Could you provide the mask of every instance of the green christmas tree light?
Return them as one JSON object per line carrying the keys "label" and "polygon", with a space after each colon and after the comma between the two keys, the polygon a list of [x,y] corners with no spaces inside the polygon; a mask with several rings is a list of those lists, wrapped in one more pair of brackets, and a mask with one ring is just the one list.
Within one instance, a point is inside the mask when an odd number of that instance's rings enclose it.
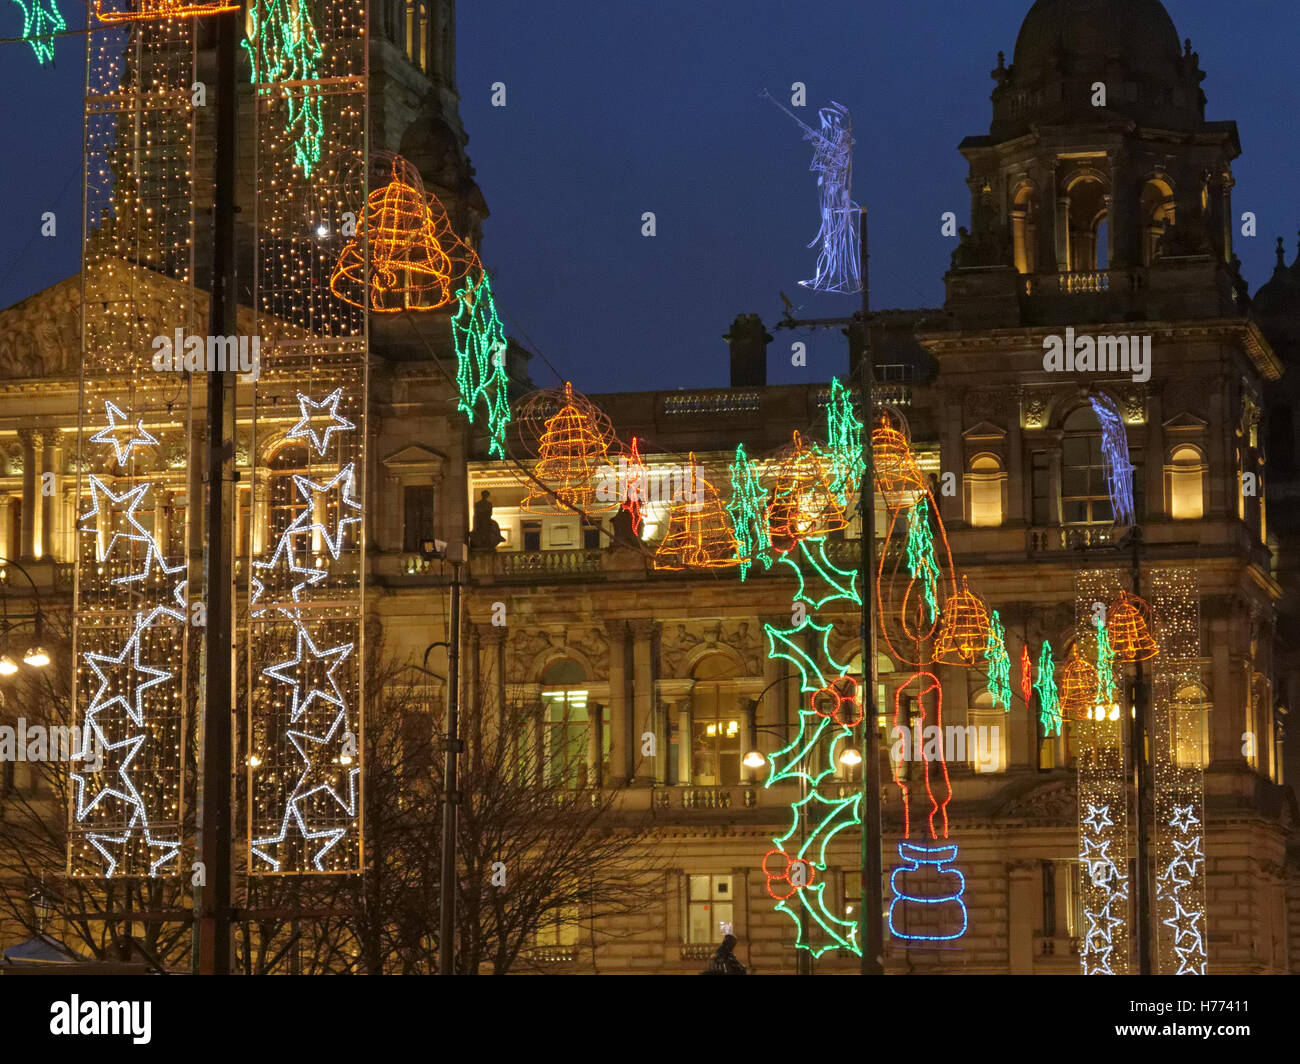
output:
{"label": "green christmas tree light", "polygon": [[1000,620],[998,612],[994,610],[991,614],[989,636],[985,652],[988,668],[989,690],[994,702],[994,708],[1000,705],[1008,712],[1011,708],[1010,660],[1005,645],[1005,629]]}
{"label": "green christmas tree light", "polygon": [[508,398],[508,383],[504,364],[507,345],[503,327],[497,315],[489,277],[485,270],[476,283],[469,279],[457,293],[457,310],[450,321],[457,358],[458,409],[473,423],[480,399],[486,407],[489,436],[489,455],[505,460],[504,434],[511,417]]}
{"label": "green christmas tree light", "polygon": [[1114,653],[1110,642],[1107,625],[1098,617],[1094,622],[1097,632],[1097,645],[1098,649],[1097,666],[1098,685],[1097,690],[1097,704],[1101,706],[1110,706],[1115,702]]}
{"label": "green christmas tree light", "polygon": [[937,596],[939,572],[934,553],[934,546],[929,519],[929,507],[927,498],[923,498],[908,512],[908,536],[906,546],[906,558],[910,573],[914,578],[922,581],[929,622],[933,622],[938,613]]}
{"label": "green christmas tree light", "polygon": [[851,495],[856,493],[865,471],[863,452],[863,424],[854,411],[851,394],[836,377],[831,382],[829,399],[827,405],[827,440],[826,455],[829,460],[829,485],[842,504],[847,506]]}
{"label": "green christmas tree light", "polygon": [[762,488],[755,463],[748,458],[743,443],[736,447],[735,459],[730,466],[732,493],[727,509],[731,514],[738,547],[737,556],[740,560],[739,574],[744,581],[755,560],[760,561],[767,570],[772,564],[771,543],[767,519],[767,493]]}
{"label": "green christmas tree light", "polygon": [[1037,677],[1034,687],[1039,696],[1040,712],[1040,721],[1043,727],[1045,737],[1060,734],[1062,722],[1057,686],[1055,680],[1055,664],[1050,643],[1044,641],[1038,662]]}
{"label": "green christmas tree light", "polygon": [[54,34],[60,33],[66,29],[66,24],[54,0],[15,0],[23,10],[24,22],[21,36],[32,48],[39,64],[43,65],[53,61],[55,52]]}
{"label": "green christmas tree light", "polygon": [[308,178],[320,160],[323,126],[320,95],[314,88],[296,83],[318,81],[320,76],[318,63],[324,53],[310,15],[309,0],[255,0],[249,11],[249,31],[243,45],[250,57],[252,84],[294,83],[283,88],[288,108],[286,132],[293,138],[295,161]]}

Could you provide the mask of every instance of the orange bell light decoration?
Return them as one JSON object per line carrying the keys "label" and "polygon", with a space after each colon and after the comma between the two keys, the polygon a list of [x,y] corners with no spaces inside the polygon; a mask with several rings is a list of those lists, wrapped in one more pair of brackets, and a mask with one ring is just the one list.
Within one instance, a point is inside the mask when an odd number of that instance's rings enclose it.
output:
{"label": "orange bell light decoration", "polygon": [[990,621],[987,609],[982,601],[968,589],[967,578],[963,575],[961,590],[946,601],[942,609],[939,630],[934,649],[934,659],[943,664],[970,666],[984,653],[989,639]]}
{"label": "orange bell light decoration", "polygon": [[113,23],[170,19],[193,18],[240,10],[240,3],[226,3],[221,0],[198,0],[192,3],[181,0],[139,0],[138,5],[128,0],[121,10],[108,9],[105,0],[95,0],[94,10],[95,16],[100,22]]}
{"label": "orange bell light decoration", "polygon": [[[612,426],[602,411],[565,382],[562,392],[541,392],[531,400],[529,407],[535,419],[539,410],[558,401],[560,409],[543,420],[537,443],[537,463],[532,472],[534,480],[522,505],[529,512],[553,512],[557,507],[574,509],[584,513],[607,513],[617,509],[622,500],[609,493],[610,499],[601,498],[598,489],[601,478],[609,473],[611,444],[615,441]],[[519,419],[527,424],[530,419],[526,410]]]}
{"label": "orange bell light decoration", "polygon": [[1080,653],[1077,642],[1072,648],[1066,662],[1059,691],[1059,705],[1062,717],[1075,721],[1092,719],[1094,706],[1097,700],[1098,674],[1096,666]]}
{"label": "orange bell light decoration", "polygon": [[875,481],[891,508],[910,505],[913,500],[905,496],[909,493],[920,493],[926,491],[926,483],[912,453],[907,437],[883,417],[872,433],[873,465]]}
{"label": "orange bell light decoration", "polygon": [[709,569],[739,566],[742,560],[729,515],[717,491],[699,470],[695,454],[691,452],[680,492],[675,495],[670,507],[667,530],[654,556],[654,568],[662,570]]}
{"label": "orange bell light decoration", "polygon": [[1155,657],[1160,651],[1151,633],[1151,608],[1144,600],[1125,591],[1121,591],[1117,600],[1107,611],[1106,624],[1110,637],[1111,649],[1119,660],[1126,662],[1145,661]]}
{"label": "orange bell light decoration", "polygon": [[[392,155],[390,181],[370,193],[366,210],[354,238],[344,247],[330,282],[331,293],[349,304],[378,313],[398,313],[404,310],[429,311],[449,306],[455,299],[457,282],[467,274],[483,272],[475,252],[455,234],[443,205],[431,194],[425,192],[418,170],[400,155]],[[371,261],[369,278],[365,274],[364,248],[368,238]]]}
{"label": "orange bell light decoration", "polygon": [[828,472],[820,456],[805,446],[800,433],[793,433],[793,442],[778,466],[771,501],[768,508],[769,531],[774,549],[781,553],[789,552],[802,539],[825,535],[846,528],[848,523],[844,508],[831,487]]}

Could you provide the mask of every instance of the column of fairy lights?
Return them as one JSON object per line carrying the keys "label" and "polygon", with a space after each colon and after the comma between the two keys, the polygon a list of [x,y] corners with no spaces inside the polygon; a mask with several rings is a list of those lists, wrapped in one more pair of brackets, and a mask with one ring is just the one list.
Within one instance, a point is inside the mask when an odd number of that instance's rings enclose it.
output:
{"label": "column of fairy lights", "polygon": [[84,158],[83,342],[77,473],[78,522],[74,608],[75,720],[103,755],[97,763],[75,765],[71,774],[68,869],[75,876],[159,876],[179,873],[184,794],[182,760],[193,679],[187,563],[190,515],[186,493],[192,394],[187,376],[153,369],[154,338],[194,330],[197,310],[193,285],[194,23],[188,19],[119,22],[100,18],[88,12]]}
{"label": "column of fairy lights", "polygon": [[[249,612],[241,631],[247,650],[249,870],[253,875],[358,872],[362,859],[361,791],[365,456],[367,393],[367,314],[331,294],[330,279],[345,248],[360,256],[363,276],[369,267],[368,243],[363,222],[368,195],[366,0],[324,0],[320,4],[257,0],[251,5],[249,53],[256,98],[255,301],[263,367],[252,398],[255,481],[266,475],[267,534],[252,545],[240,588],[248,591]],[[278,469],[274,477],[265,472],[268,457]]]}
{"label": "column of fairy lights", "polygon": [[1159,569],[1152,574],[1152,609],[1159,654],[1151,663],[1153,720],[1151,740],[1155,787],[1154,804],[1155,917],[1158,973],[1163,974],[1206,974],[1205,890],[1203,740],[1199,593],[1194,569]]}
{"label": "column of fairy lights", "polygon": [[[1129,935],[1128,782],[1126,775],[1125,740],[1130,704],[1120,696],[1121,713],[1094,714],[1091,719],[1076,720],[1072,726],[1076,740],[1077,780],[1079,808],[1079,853],[1083,924],[1080,929],[1082,974],[1088,975],[1116,975],[1128,972]],[[1090,570],[1076,572],[1076,641],[1091,654],[1097,651],[1096,604],[1108,605],[1116,600],[1122,587],[1118,570]],[[1122,674],[1113,658],[1108,658],[1111,689],[1117,694],[1124,690]]]}

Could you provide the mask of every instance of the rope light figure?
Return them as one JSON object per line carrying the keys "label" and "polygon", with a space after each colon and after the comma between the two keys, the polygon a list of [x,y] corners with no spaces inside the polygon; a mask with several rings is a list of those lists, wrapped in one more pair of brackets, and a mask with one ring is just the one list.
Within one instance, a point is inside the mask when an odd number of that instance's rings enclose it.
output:
{"label": "rope light figure", "polygon": [[762,487],[757,464],[748,458],[743,444],[739,444],[729,470],[732,488],[731,498],[727,505],[737,542],[737,556],[741,580],[745,580],[751,567],[758,561],[765,569],[770,569],[774,560],[768,520],[768,493]]}
{"label": "rope light figure", "polygon": [[906,436],[882,417],[881,421],[872,432],[873,468],[877,484],[888,506],[895,508],[911,505],[916,494],[928,491],[925,479],[916,463]]}
{"label": "rope light figure", "polygon": [[511,417],[505,361],[507,346],[504,329],[497,315],[489,277],[486,271],[481,271],[476,281],[471,275],[457,294],[457,309],[452,318],[451,325],[457,360],[458,408],[473,424],[480,401],[486,407],[489,455],[505,460],[504,434]]}
{"label": "rope light figure", "polygon": [[699,471],[694,452],[688,457],[688,468],[681,491],[671,504],[667,530],[654,556],[654,568],[662,570],[707,569],[726,568],[740,565],[742,560],[728,513],[716,489]]}
{"label": "rope light figure", "polygon": [[209,15],[239,10],[240,5],[225,3],[221,0],[200,0],[188,3],[183,0],[139,0],[138,6],[133,6],[129,0],[126,7],[120,10],[106,10],[105,0],[95,0],[94,14],[99,21],[108,23],[202,17]]}
{"label": "rope light figure", "polygon": [[[612,424],[603,412],[566,382],[562,391],[548,390],[535,393],[522,408],[518,419],[523,432],[535,426],[537,464],[533,471],[534,482],[521,506],[529,512],[553,512],[557,506],[585,513],[610,513],[621,505],[620,498],[603,499],[597,489],[602,469],[608,466],[610,449],[615,440]],[[552,408],[558,399],[559,409],[542,418],[541,412]]]}
{"label": "rope light figure", "polygon": [[1098,680],[1098,668],[1080,652],[1077,642],[1071,649],[1066,661],[1059,690],[1059,707],[1062,718],[1075,721],[1092,719],[1094,706],[1097,700]]}
{"label": "rope light figure", "polygon": [[1109,494],[1116,524],[1123,526],[1135,524],[1133,476],[1134,467],[1130,461],[1126,429],[1118,407],[1109,397],[1099,395],[1090,398],[1090,404],[1102,427],[1102,446],[1106,464]]}
{"label": "rope light figure", "polygon": [[[460,290],[456,283],[469,274],[476,278],[472,290],[477,291],[481,266],[476,255],[454,232],[445,210],[435,196],[425,192],[418,170],[400,155],[392,155],[389,181],[370,193],[364,218],[359,222],[357,235],[344,247],[330,282],[331,293],[348,304],[378,313],[438,310],[451,304]],[[365,275],[364,250],[368,239],[371,261],[369,277]]]}
{"label": "rope light figure", "polygon": [[943,664],[958,665],[972,665],[978,655],[983,654],[989,642],[990,622],[988,611],[982,601],[968,589],[967,578],[963,575],[961,590],[944,604],[938,637],[934,650],[935,660]]}
{"label": "rope light figure", "polygon": [[793,436],[793,442],[778,467],[767,517],[772,547],[780,553],[787,553],[802,539],[843,530],[848,524],[844,509],[831,487],[827,472],[819,455],[805,446],[800,433],[796,431]]}
{"label": "rope light figure", "polygon": [[805,139],[814,145],[814,154],[810,170],[818,175],[821,227],[809,247],[820,247],[815,276],[799,283],[805,287],[819,291],[849,294],[861,292],[859,215],[861,208],[851,200],[853,135],[850,111],[841,104],[832,101],[830,106],[819,110],[820,129],[813,129],[777,103],[803,130]]}
{"label": "rope light figure", "polygon": [[1150,606],[1142,599],[1121,590],[1118,598],[1107,612],[1107,627],[1109,631],[1111,648],[1116,658],[1125,662],[1148,661],[1160,652],[1151,632],[1152,627]]}
{"label": "rope light figure", "polygon": [[31,46],[39,64],[43,65],[53,61],[55,50],[54,35],[66,30],[66,24],[55,0],[14,0],[23,11],[24,21],[21,37]]}
{"label": "rope light figure", "polygon": [[286,132],[293,140],[295,162],[308,179],[320,160],[324,126],[319,92],[303,83],[320,79],[319,61],[324,54],[311,15],[308,0],[251,0],[247,39],[242,43],[250,58],[251,82],[255,85],[272,85],[283,94],[287,109]]}
{"label": "rope light figure", "polygon": [[644,526],[644,508],[649,499],[649,469],[640,452],[640,439],[634,435],[631,439],[628,450],[628,454],[620,459],[620,469],[625,470],[624,479],[624,487],[620,501],[620,507],[628,512],[632,521],[631,529],[637,539],[641,538]]}

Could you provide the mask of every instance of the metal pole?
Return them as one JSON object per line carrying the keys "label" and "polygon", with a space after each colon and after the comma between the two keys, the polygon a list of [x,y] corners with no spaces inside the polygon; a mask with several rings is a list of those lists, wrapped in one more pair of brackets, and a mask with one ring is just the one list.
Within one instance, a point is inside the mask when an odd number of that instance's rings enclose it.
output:
{"label": "metal pole", "polygon": [[[207,882],[198,890],[198,965],[200,974],[230,974],[232,919],[232,687],[231,648],[233,644],[231,546],[227,525],[233,510],[235,415],[235,374],[233,370],[207,377],[207,486],[206,625],[204,639],[204,701],[199,808],[200,854]],[[215,16],[217,88],[213,222],[213,268],[210,289],[209,335],[232,336],[237,334],[234,242],[237,91],[236,68],[239,11]]]}
{"label": "metal pole", "polygon": [[[457,880],[457,830],[459,794],[457,769],[461,745],[458,732],[459,704],[459,659],[461,616],[461,586],[463,558],[462,553],[453,562],[453,579],[451,593],[451,626],[448,651],[448,708],[445,735],[442,860],[439,897],[440,905],[439,972],[442,976],[455,974],[454,932],[455,924]],[[460,552],[464,548],[452,548]]]}
{"label": "metal pole", "polygon": [[[1147,703],[1143,663],[1137,660],[1135,667],[1131,724],[1131,757],[1135,779],[1136,799],[1135,806],[1137,843],[1136,866],[1136,943],[1140,975],[1152,975],[1151,890],[1149,870],[1149,834],[1151,817],[1148,809],[1152,793],[1151,766],[1147,751]],[[1132,532],[1132,585],[1134,597],[1141,597],[1140,553],[1142,540],[1141,529],[1135,526]]]}
{"label": "metal pole", "polygon": [[862,975],[884,975],[882,831],[879,736],[877,730],[876,681],[877,663],[874,612],[875,586],[875,529],[872,433],[874,417],[874,374],[869,331],[870,313],[868,234],[867,209],[863,207],[860,219],[860,245],[862,288],[862,328],[859,371],[863,422],[863,474],[860,486],[861,540],[861,621],[860,636],[865,690],[863,700],[861,875],[862,892],[859,933]]}

